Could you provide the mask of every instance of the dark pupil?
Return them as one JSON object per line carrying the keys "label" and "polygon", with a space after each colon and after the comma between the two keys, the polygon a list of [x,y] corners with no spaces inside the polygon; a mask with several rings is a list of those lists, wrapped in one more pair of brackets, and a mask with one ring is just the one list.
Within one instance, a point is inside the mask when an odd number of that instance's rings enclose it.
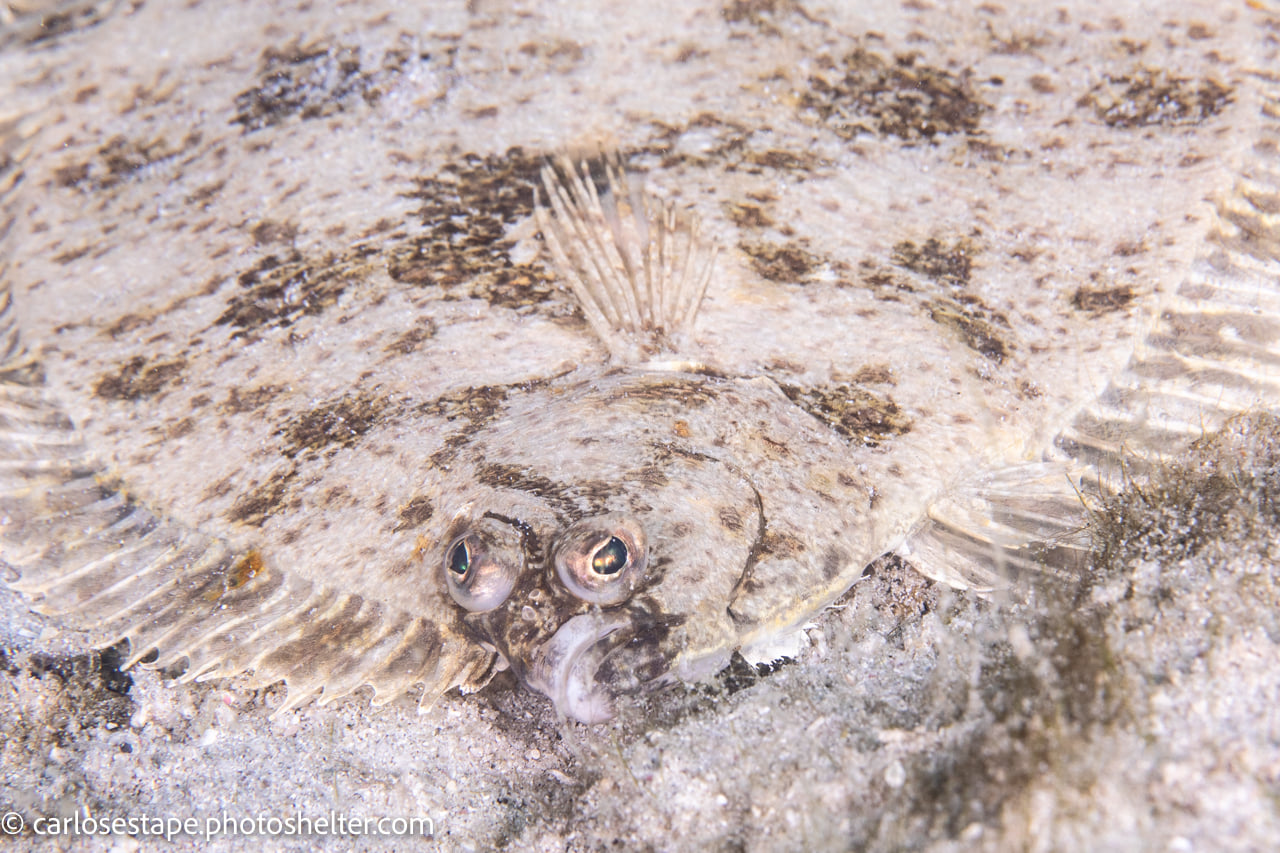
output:
{"label": "dark pupil", "polygon": [[613,537],[596,552],[592,561],[592,568],[597,574],[610,575],[617,573],[626,565],[628,557],[626,545],[617,537]]}
{"label": "dark pupil", "polygon": [[453,549],[449,558],[448,567],[451,572],[459,576],[463,576],[468,572],[470,565],[470,556],[468,547],[465,542],[459,542]]}

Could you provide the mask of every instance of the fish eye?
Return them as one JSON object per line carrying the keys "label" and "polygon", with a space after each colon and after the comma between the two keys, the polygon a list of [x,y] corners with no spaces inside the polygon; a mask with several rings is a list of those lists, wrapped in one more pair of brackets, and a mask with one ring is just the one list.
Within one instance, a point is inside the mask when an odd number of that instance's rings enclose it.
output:
{"label": "fish eye", "polygon": [[443,565],[446,585],[453,600],[469,612],[484,612],[495,609],[503,603],[511,593],[523,563],[518,549],[505,548],[493,537],[480,530],[473,530],[455,539],[446,550]]}
{"label": "fish eye", "polygon": [[585,601],[602,606],[611,606],[627,600],[634,591],[647,563],[644,531],[634,520],[622,516],[610,515],[583,520],[570,527],[561,537],[555,548],[553,560],[559,579],[572,594]]}

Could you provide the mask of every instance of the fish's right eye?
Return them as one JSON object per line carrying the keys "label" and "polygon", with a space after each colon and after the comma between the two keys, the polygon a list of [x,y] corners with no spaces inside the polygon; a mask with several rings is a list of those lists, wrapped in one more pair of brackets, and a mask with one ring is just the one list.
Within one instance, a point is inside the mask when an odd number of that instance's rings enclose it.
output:
{"label": "fish's right eye", "polygon": [[495,609],[503,603],[511,593],[520,569],[520,562],[509,555],[500,554],[491,541],[474,531],[456,538],[446,550],[443,569],[447,588],[454,601],[470,612],[484,612]]}
{"label": "fish's right eye", "polygon": [[647,561],[644,529],[636,520],[620,514],[609,514],[579,521],[565,532],[555,547],[553,560],[557,574],[564,586],[577,598],[604,607],[617,605],[629,599],[643,579]]}

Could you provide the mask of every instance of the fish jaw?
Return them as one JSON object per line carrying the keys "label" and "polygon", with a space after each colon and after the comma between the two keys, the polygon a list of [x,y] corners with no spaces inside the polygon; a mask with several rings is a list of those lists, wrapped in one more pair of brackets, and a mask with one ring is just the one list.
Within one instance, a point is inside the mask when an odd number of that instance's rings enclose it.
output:
{"label": "fish jaw", "polygon": [[606,722],[615,716],[617,699],[647,694],[675,681],[662,645],[663,631],[648,629],[625,611],[595,611],[571,617],[537,651],[525,675],[527,686],[549,697],[561,715],[588,724]]}

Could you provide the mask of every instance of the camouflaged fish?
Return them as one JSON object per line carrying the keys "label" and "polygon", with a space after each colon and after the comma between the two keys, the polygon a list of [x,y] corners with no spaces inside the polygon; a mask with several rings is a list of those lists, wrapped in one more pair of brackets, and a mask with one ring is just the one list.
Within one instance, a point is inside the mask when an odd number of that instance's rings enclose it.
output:
{"label": "camouflaged fish", "polygon": [[[180,59],[147,47],[163,30],[149,5],[97,21],[48,53],[7,53],[11,114],[2,118],[5,237],[0,376],[0,549],[12,586],[62,623],[130,641],[130,664],[183,665],[186,681],[251,672],[257,684],[288,683],[286,708],[371,687],[379,704],[422,684],[424,705],[449,689],[477,690],[504,667],[574,720],[605,721],[629,698],[715,674],[736,653],[767,661],[888,551],[951,586],[989,588],[1025,572],[1075,574],[1087,565],[1087,496],[1175,450],[1239,412],[1280,400],[1280,100],[1260,62],[1207,57],[1193,31],[1117,52],[1115,30],[1050,16],[1020,49],[1017,33],[969,23],[915,53],[806,14],[787,25],[809,34],[733,41],[733,28],[772,25],[737,6],[688,24],[705,41],[645,87],[689,97],[632,103],[614,157],[555,157],[575,139],[562,120],[606,121],[633,92],[607,89],[613,55],[653,60],[666,42],[640,25],[580,41],[531,40],[519,70],[489,34],[371,15],[364,42],[296,39],[245,57],[265,18],[206,25],[197,5],[181,20],[201,35]],[[123,72],[84,45],[138,44]],[[520,141],[465,155],[485,133]],[[1231,15],[1213,26],[1249,28]]]}

